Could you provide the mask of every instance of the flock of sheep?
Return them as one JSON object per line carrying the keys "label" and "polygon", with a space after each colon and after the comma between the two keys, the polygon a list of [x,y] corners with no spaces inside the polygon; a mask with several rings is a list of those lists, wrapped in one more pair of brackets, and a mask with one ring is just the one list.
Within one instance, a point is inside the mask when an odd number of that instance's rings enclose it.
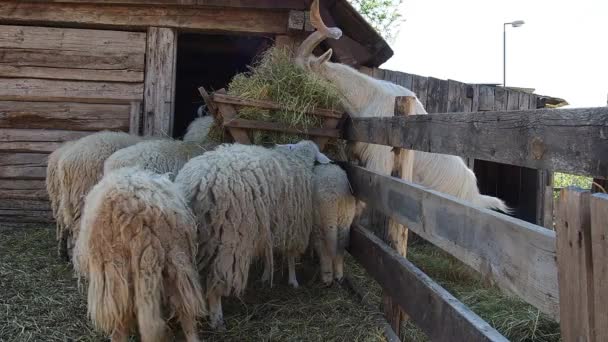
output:
{"label": "flock of sheep", "polygon": [[[235,144],[214,145],[206,139],[214,119],[204,115],[191,124],[183,140],[143,138],[118,132],[99,132],[63,145],[48,157],[47,188],[56,222],[59,254],[72,260],[77,275],[88,283],[88,312],[96,328],[110,334],[113,341],[125,341],[136,326],[143,341],[162,340],[168,332],[166,321],[173,318],[178,321],[188,341],[197,341],[197,319],[206,316],[212,328],[224,328],[221,297],[241,295],[246,288],[250,266],[259,260],[265,266],[262,278],[272,285],[275,255],[286,258],[290,285],[298,287],[294,261],[311,245],[319,258],[322,281],[328,283],[343,278],[343,256],[357,204],[351,192],[346,173],[321,153],[315,143],[306,140],[292,145],[278,145],[273,148]],[[479,194],[474,175],[458,157],[408,151],[397,155],[404,159],[395,163],[392,147],[357,143],[350,148],[351,158],[371,170],[387,175],[391,174],[395,165],[400,165],[404,178],[469,201],[480,206],[508,211],[503,202],[496,198]],[[295,58],[297,64],[335,84],[343,97],[343,104],[350,114],[365,117],[392,116],[394,96],[415,95],[405,88],[366,76],[345,65],[329,62],[331,50],[317,58],[311,52],[325,38],[339,39],[341,32],[338,28],[327,28],[321,21],[316,0],[312,5],[311,19],[317,30],[302,43]],[[427,114],[419,101],[415,114]]]}

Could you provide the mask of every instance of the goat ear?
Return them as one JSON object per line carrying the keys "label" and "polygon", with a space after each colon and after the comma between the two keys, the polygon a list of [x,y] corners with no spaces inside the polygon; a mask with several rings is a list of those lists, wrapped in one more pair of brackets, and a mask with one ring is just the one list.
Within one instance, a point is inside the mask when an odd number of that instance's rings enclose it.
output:
{"label": "goat ear", "polygon": [[317,58],[312,61],[311,62],[311,67],[317,67],[321,65],[331,59],[333,51],[331,50],[333,49],[328,49],[324,54]]}

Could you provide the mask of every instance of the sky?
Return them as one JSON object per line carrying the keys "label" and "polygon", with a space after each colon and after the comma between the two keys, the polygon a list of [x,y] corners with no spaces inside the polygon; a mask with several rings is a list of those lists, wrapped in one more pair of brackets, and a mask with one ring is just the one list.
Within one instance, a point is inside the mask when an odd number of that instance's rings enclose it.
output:
{"label": "sky", "polygon": [[535,88],[535,93],[563,98],[570,103],[570,108],[606,106],[608,95],[608,0],[405,0],[401,11],[405,21],[391,46],[395,55],[380,67],[421,75],[470,83],[503,83],[503,23],[523,19],[526,23],[519,28],[507,27],[506,84],[513,87]]}

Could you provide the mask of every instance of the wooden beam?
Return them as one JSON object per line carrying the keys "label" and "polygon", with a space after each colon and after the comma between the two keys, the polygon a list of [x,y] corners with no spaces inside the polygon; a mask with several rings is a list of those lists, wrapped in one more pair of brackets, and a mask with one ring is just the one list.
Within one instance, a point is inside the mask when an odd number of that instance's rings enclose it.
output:
{"label": "wooden beam", "polygon": [[[167,5],[183,7],[201,6],[218,7],[251,8],[268,9],[285,9],[308,10],[309,5],[307,1],[297,0],[86,0],[87,3],[100,4],[117,4],[152,5]],[[49,3],[57,2],[70,3],[81,3],[83,0],[36,0],[36,2]]]}
{"label": "wooden beam", "polygon": [[148,31],[147,44],[146,66],[143,127],[143,134],[149,136],[158,136],[173,137],[173,126],[175,103],[175,90],[176,70],[177,48],[177,30],[170,28],[150,27]]}
{"label": "wooden beam", "polygon": [[19,152],[28,153],[50,153],[60,146],[64,141],[75,140],[92,133],[92,132],[71,131],[57,130],[50,130],[4,129],[0,129],[0,152],[8,152],[15,153]]}
{"label": "wooden beam", "polygon": [[608,194],[594,194],[591,198],[591,241],[593,276],[593,297],[595,325],[595,341],[608,341],[608,307],[604,304],[608,302],[608,272],[608,241],[606,238],[608,235]]}
{"label": "wooden beam", "polygon": [[360,226],[353,226],[351,231],[349,252],[381,286],[406,312],[410,313],[411,320],[428,335],[432,341],[508,341],[504,337],[414,265],[380,240],[374,234]]}
{"label": "wooden beam", "polygon": [[337,129],[296,126],[290,126],[286,124],[242,119],[232,119],[230,120],[225,120],[223,124],[224,126],[232,128],[244,128],[260,130],[282,132],[296,134],[302,134],[325,137],[336,138],[340,137],[340,131]]}
{"label": "wooden beam", "polygon": [[48,200],[48,195],[46,189],[45,181],[41,180],[26,180],[4,179],[0,179],[0,198],[7,199],[27,199]]}
{"label": "wooden beam", "polygon": [[0,178],[23,179],[44,179],[46,176],[47,153],[0,153]]}
{"label": "wooden beam", "polygon": [[565,109],[545,109],[521,111],[443,114],[439,115],[414,115],[406,117],[382,118],[361,118],[349,120],[344,127],[344,138],[355,141],[394,146],[436,153],[451,154],[539,169],[545,169],[608,178],[608,142],[605,131],[608,124],[608,107]]}
{"label": "wooden beam", "polygon": [[124,131],[128,130],[130,108],[129,104],[92,104],[86,103],[52,102],[12,101],[0,101],[0,128],[23,129],[41,129],[82,131],[117,130]]}
{"label": "wooden beam", "polygon": [[482,274],[486,278],[491,280],[503,290],[516,295],[545,313],[555,318],[559,316],[558,303],[557,272],[555,245],[555,232],[487,209],[472,206],[470,203],[393,177],[387,177],[360,167],[345,163],[343,166],[346,170],[355,195],[364,202],[412,230],[426,240],[436,245]]}
{"label": "wooden beam", "polygon": [[591,252],[590,203],[590,193],[577,188],[570,187],[561,190],[557,215],[556,231],[557,235],[557,255],[559,288],[561,337],[565,341],[593,341],[594,317],[592,254]]}
{"label": "wooden beam", "polygon": [[[228,95],[215,92],[212,96],[213,101],[221,103],[231,104],[239,106],[250,106],[265,109],[276,110],[285,108],[274,102],[262,100],[254,100],[246,99],[236,96]],[[344,112],[320,108],[309,111],[307,111],[306,114],[318,116],[323,117],[340,119],[344,114]]]}
{"label": "wooden beam", "polygon": [[162,6],[142,6],[126,4],[116,4],[111,6],[87,3],[51,3],[11,1],[4,1],[0,9],[0,23],[36,25],[46,26],[69,25],[77,25],[82,27],[139,30],[143,31],[150,27],[163,27],[194,31],[219,32],[235,32],[265,34],[283,34],[287,33],[288,10],[274,10],[231,8]]}

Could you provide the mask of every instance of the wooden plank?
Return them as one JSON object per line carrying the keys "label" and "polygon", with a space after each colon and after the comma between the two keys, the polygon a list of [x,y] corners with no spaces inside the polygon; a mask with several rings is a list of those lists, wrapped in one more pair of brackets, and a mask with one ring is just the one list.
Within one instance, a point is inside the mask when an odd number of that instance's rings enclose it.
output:
{"label": "wooden plank", "polygon": [[515,110],[520,109],[519,104],[519,93],[515,91],[511,90],[507,91],[507,110]]}
{"label": "wooden plank", "polygon": [[448,97],[447,112],[469,112],[471,108],[471,99],[466,97],[467,85],[463,83],[451,80],[448,80]]}
{"label": "wooden plank", "polygon": [[495,102],[495,96],[494,92],[496,87],[490,86],[481,85],[479,88],[479,106],[478,111],[493,111]]}
{"label": "wooden plank", "polygon": [[502,87],[495,87],[494,92],[495,90],[494,97],[494,110],[499,111],[507,110],[508,100],[507,90],[506,90]]}
{"label": "wooden plank", "polygon": [[35,153],[0,153],[0,178],[29,179],[44,179],[46,176],[46,164],[47,154]]}
{"label": "wooden plank", "polygon": [[0,100],[16,101],[60,101],[75,102],[106,103],[129,102],[135,100],[141,100],[143,97],[143,85],[139,83],[116,83],[80,81],[71,81],[39,79],[10,78],[1,80],[3,85],[0,89]]}
{"label": "wooden plank", "polygon": [[577,188],[565,188],[560,191],[559,207],[556,217],[557,249],[558,277],[559,283],[560,319],[561,336],[564,341],[593,341],[593,282],[591,244],[590,213],[590,193]]}
{"label": "wooden plank", "polygon": [[[74,52],[74,56],[94,56],[99,59],[104,56],[111,58],[117,56],[135,55],[143,57],[145,53],[145,33],[104,30],[96,30],[61,28],[29,26],[17,26],[3,25],[0,31],[0,49],[12,49],[25,52],[35,50],[41,53],[46,52],[63,53]],[[83,66],[112,65],[120,61],[111,61],[109,59],[93,60],[88,59]],[[9,12],[11,8],[27,7],[27,4],[4,1],[0,13]],[[132,61],[121,61],[124,65],[134,66]],[[143,65],[143,59],[137,59],[137,64]],[[45,7],[41,4],[29,4],[34,6]],[[53,13],[47,13],[50,17]],[[26,24],[32,25],[31,21]]]}
{"label": "wooden plank", "polygon": [[608,142],[605,131],[608,124],[608,107],[593,108],[563,109],[540,109],[532,111],[519,111],[445,114],[439,115],[414,115],[406,117],[374,118],[354,118],[347,121],[343,131],[343,139],[400,147],[436,153],[450,154],[538,169],[543,169],[608,178]]}
{"label": "wooden plank", "polygon": [[257,33],[262,34],[287,34],[288,10],[275,10],[201,7],[192,8],[159,6],[134,6],[117,4],[110,6],[102,6],[86,3],[26,3],[19,1],[5,1],[0,9],[0,22],[15,24],[33,24],[45,26],[70,25],[78,25],[84,27],[145,30],[149,27],[163,27],[185,29],[192,31]]}
{"label": "wooden plank", "polygon": [[[238,106],[249,106],[258,107],[258,108],[275,110],[284,108],[278,104],[271,101],[259,100],[252,100],[230,95],[223,94],[215,92],[212,96],[213,101],[221,103],[232,104]],[[314,109],[306,112],[306,114],[329,118],[340,119],[344,114],[344,112],[334,110],[319,108]]]}
{"label": "wooden plank", "polygon": [[177,30],[168,28],[151,27],[148,31],[146,63],[145,93],[144,104],[144,135],[163,136],[173,137],[173,124],[175,104],[175,90],[176,70],[177,48]]}
{"label": "wooden plank", "polygon": [[542,194],[543,198],[542,205],[542,213],[543,217],[542,221],[544,227],[550,229],[554,229],[553,213],[554,211],[553,202],[553,175],[551,171],[545,170],[541,170],[542,179],[545,183],[539,183],[543,185],[541,189]]}
{"label": "wooden plank", "polygon": [[26,180],[4,179],[0,179],[0,199],[10,199],[41,200],[48,200],[48,195],[46,191],[45,181],[41,180]]}
{"label": "wooden plank", "polygon": [[[310,5],[303,1],[299,0],[87,0],[86,3],[103,4],[128,4],[151,5],[169,5],[183,7],[198,6],[221,7],[259,8],[262,9],[285,9],[308,10]],[[81,3],[83,0],[36,0],[36,2],[45,2],[50,3],[54,2],[73,3]]]}
{"label": "wooden plank", "polygon": [[384,243],[372,233],[360,226],[353,226],[351,231],[349,252],[381,286],[383,290],[390,294],[405,311],[411,313],[411,320],[427,334],[432,341],[508,341],[504,337],[414,265]]}
{"label": "wooden plank", "polygon": [[354,165],[344,164],[345,168],[356,196],[370,206],[391,217],[428,241],[436,245],[479,272],[487,279],[494,281],[500,288],[521,298],[551,316],[557,318],[559,314],[558,306],[557,267],[555,259],[555,233],[547,229],[486,209],[471,206],[468,202],[392,177],[387,177]]}
{"label": "wooden plank", "polygon": [[49,223],[53,221],[52,211],[38,210],[25,210],[21,209],[17,210],[9,209],[0,209],[0,223],[12,222],[25,223]]}
{"label": "wooden plank", "polygon": [[427,91],[428,79],[425,77],[420,76],[416,75],[412,75],[412,89],[411,89],[416,95],[426,109],[427,99]]}
{"label": "wooden plank", "polygon": [[529,108],[530,104],[530,94],[521,92],[519,95],[519,109],[520,109],[524,110]]}
{"label": "wooden plank", "polygon": [[447,111],[448,95],[448,82],[444,80],[437,79],[429,76],[428,81],[428,87],[427,102],[425,108],[428,113],[444,113]]}
{"label": "wooden plank", "polygon": [[302,134],[332,138],[336,138],[340,137],[340,130],[336,129],[311,127],[293,126],[289,126],[285,124],[270,122],[259,121],[243,119],[232,119],[230,120],[225,120],[223,125],[230,128],[237,128],[244,129],[242,128],[270,131],[283,132],[297,134]]}
{"label": "wooden plank", "polygon": [[93,81],[136,82],[143,82],[144,60],[144,54],[112,54],[95,51],[73,51],[0,48],[2,59],[0,66],[0,77],[10,77]]}
{"label": "wooden plank", "polygon": [[8,199],[0,198],[0,210],[19,210],[46,211],[50,211],[51,209],[49,201],[44,200],[26,199]]}
{"label": "wooden plank", "polygon": [[79,131],[117,130],[126,131],[129,126],[129,120],[130,106],[126,104],[96,104],[61,102],[42,102],[0,101],[0,128],[46,129],[59,129]]}
{"label": "wooden plank", "polygon": [[81,137],[91,134],[93,132],[64,131],[62,130],[36,130],[14,129],[0,129],[0,152],[46,153],[50,153],[60,146],[65,141],[75,140]]}
{"label": "wooden plank", "polygon": [[594,314],[595,322],[594,326],[595,330],[595,341],[608,341],[608,307],[603,304],[608,303],[608,273],[608,241],[606,238],[608,235],[608,194],[594,194],[591,198],[590,208],[591,212],[591,241],[593,276],[593,290]]}
{"label": "wooden plank", "polygon": [[[237,118],[238,114],[236,110],[232,105],[228,104],[221,103],[217,103],[218,111],[218,115],[221,122],[225,125],[226,122],[233,120]],[[241,128],[228,127],[228,130],[235,142],[243,144],[252,144],[246,130]],[[226,93],[225,89],[220,89],[214,93],[224,94]]]}
{"label": "wooden plank", "polygon": [[[331,118],[326,118],[328,119],[324,119],[324,121],[322,125],[322,128],[329,129],[336,129],[341,121],[339,119]],[[316,137],[312,139],[317,145],[321,151],[323,151],[325,146],[330,139],[331,138],[325,137]],[[338,128],[338,132],[340,132],[339,130]]]}
{"label": "wooden plank", "polygon": [[471,107],[471,112],[477,112],[479,111],[480,97],[480,86],[478,85],[469,85],[471,94],[471,98],[472,102]]}

